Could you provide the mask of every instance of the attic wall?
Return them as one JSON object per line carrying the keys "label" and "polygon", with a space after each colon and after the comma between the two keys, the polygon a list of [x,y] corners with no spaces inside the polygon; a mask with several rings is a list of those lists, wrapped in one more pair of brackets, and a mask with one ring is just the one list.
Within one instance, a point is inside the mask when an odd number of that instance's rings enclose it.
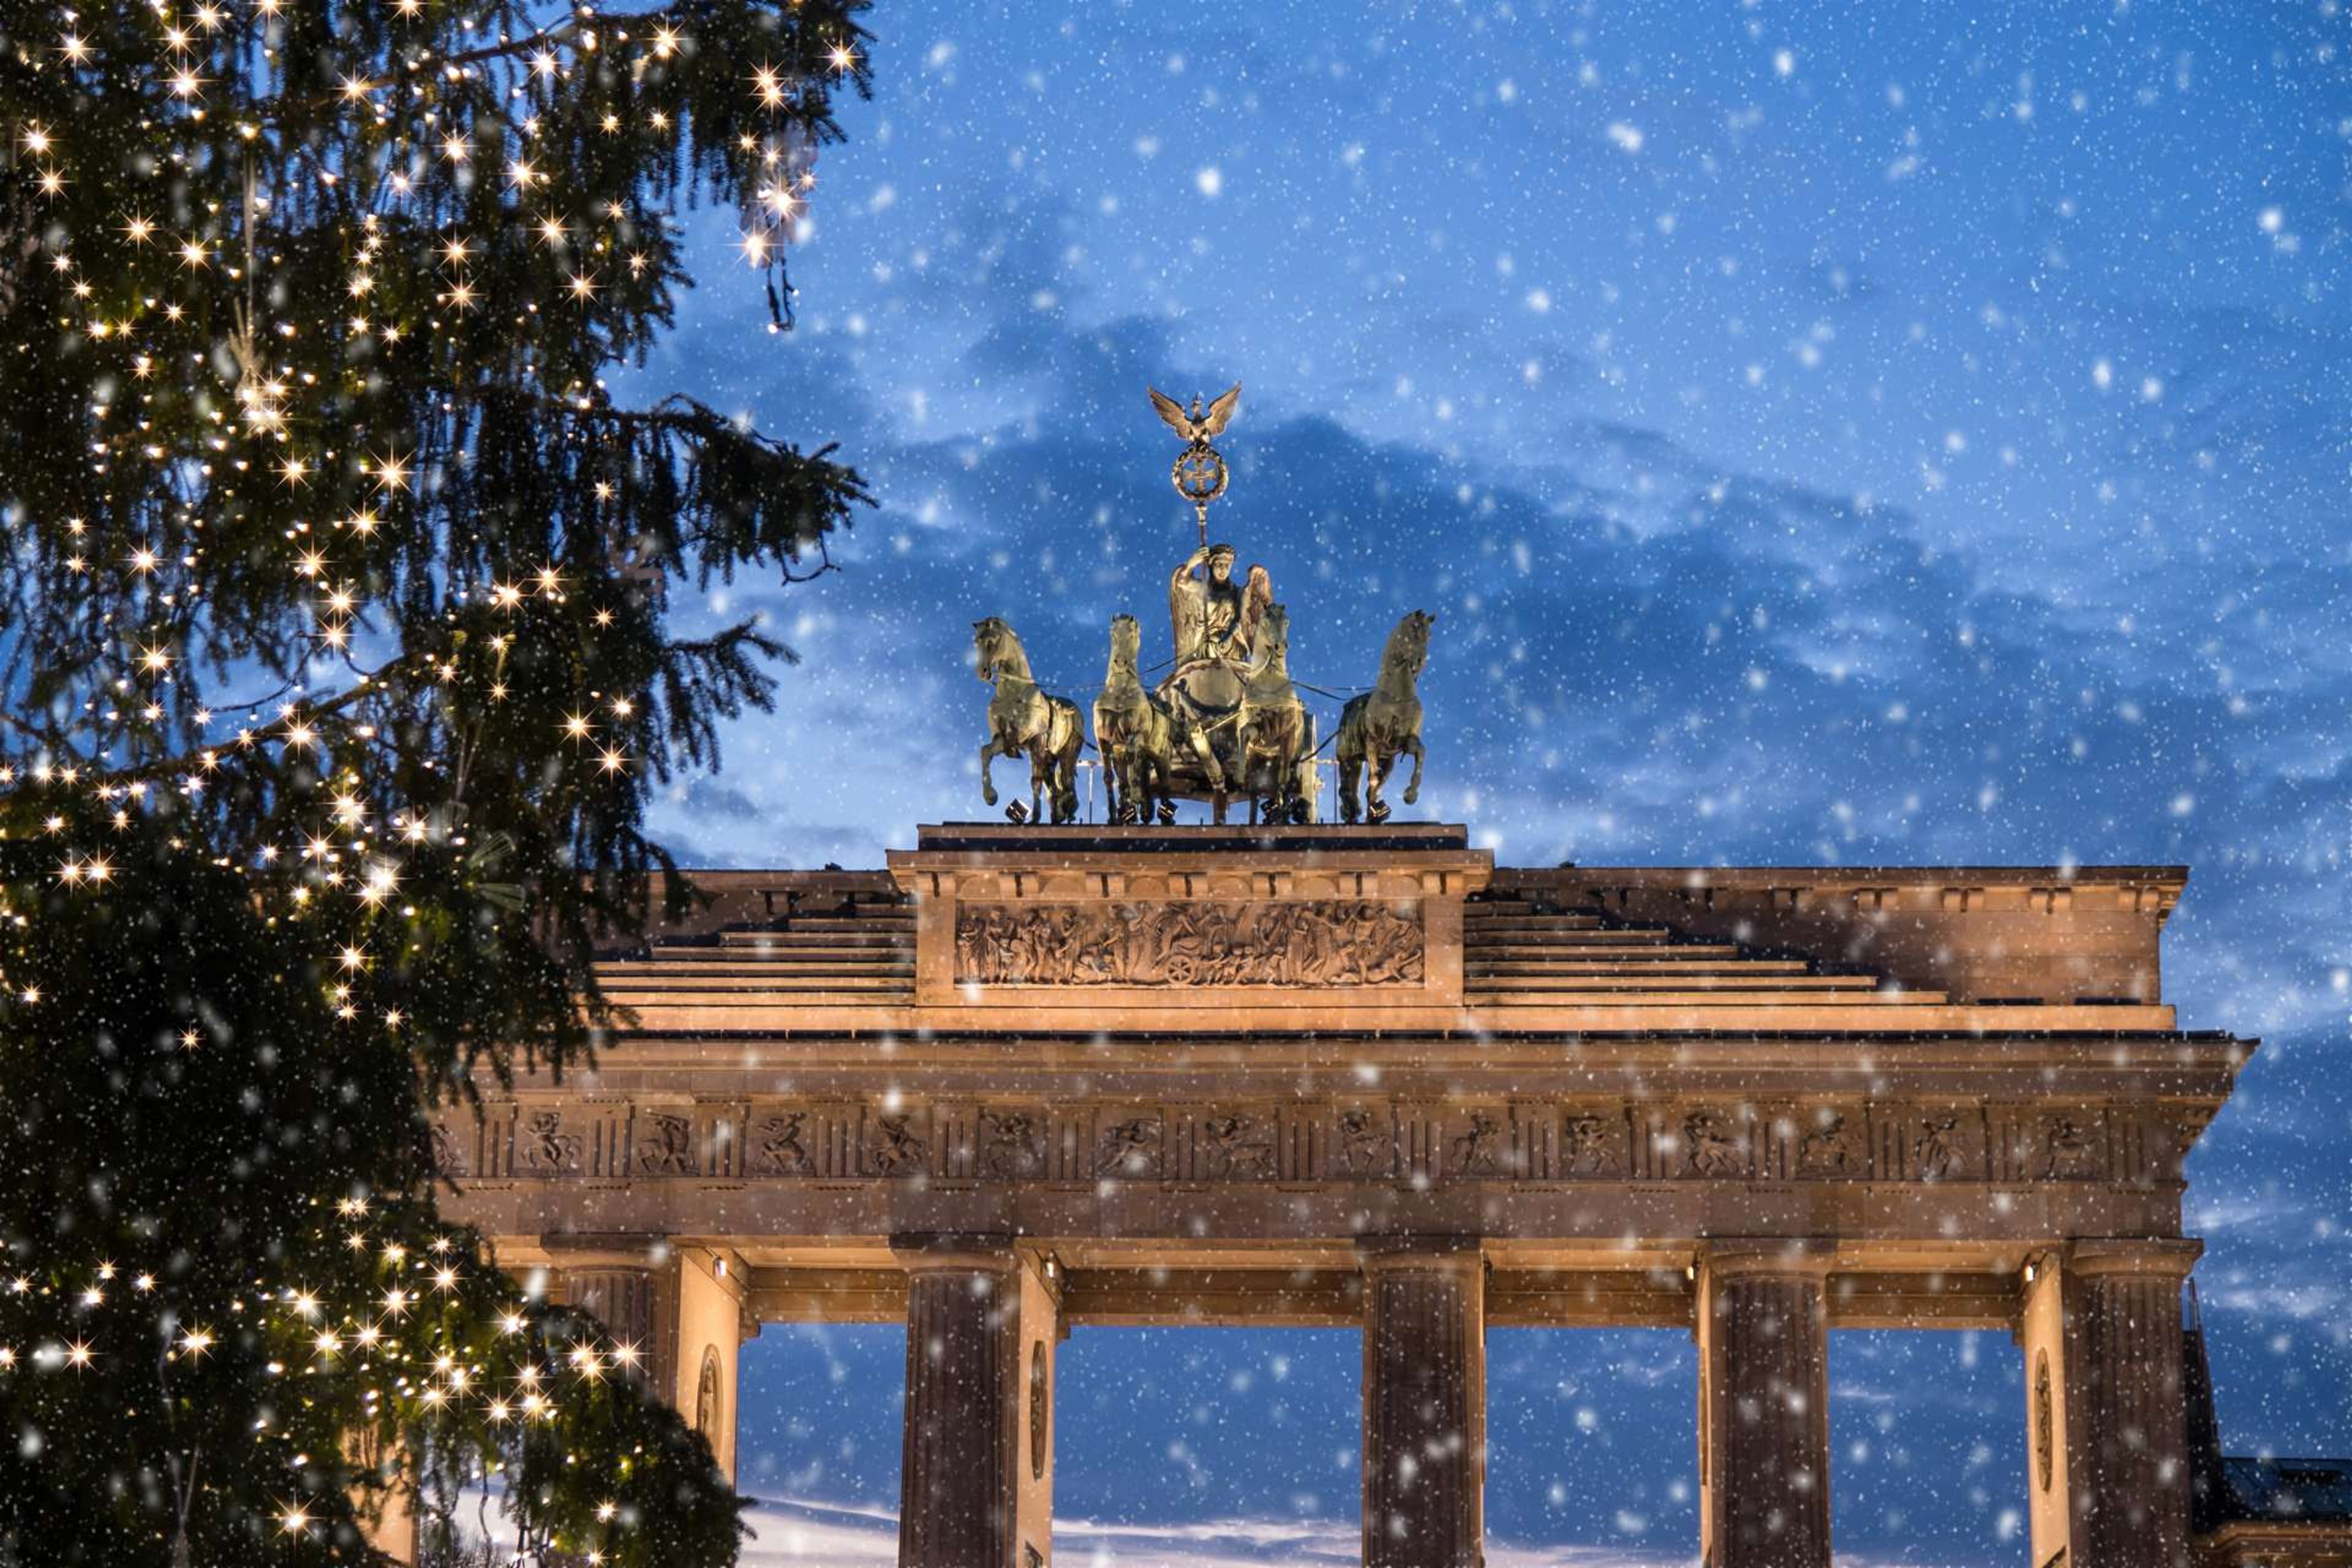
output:
{"label": "attic wall", "polygon": [[1565,906],[1594,905],[1631,921],[1662,923],[1690,934],[1884,974],[1908,988],[1945,990],[1955,1003],[2161,1001],[2160,931],[2187,879],[2180,867],[2063,868],[1565,868],[1550,870],[1496,869],[1495,889],[1549,896]]}

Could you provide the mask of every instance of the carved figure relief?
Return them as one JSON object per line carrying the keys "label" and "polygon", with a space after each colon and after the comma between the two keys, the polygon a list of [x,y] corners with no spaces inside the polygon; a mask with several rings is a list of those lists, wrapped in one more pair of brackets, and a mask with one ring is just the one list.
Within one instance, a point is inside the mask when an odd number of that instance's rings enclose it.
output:
{"label": "carved figure relief", "polygon": [[1921,1180],[1938,1181],[1951,1176],[1957,1170],[1960,1158],[1958,1133],[1959,1119],[1956,1114],[1923,1116],[1920,1131],[1914,1143],[1914,1162],[1916,1173]]}
{"label": "carved figure relief", "polygon": [[1845,1117],[1840,1113],[1824,1111],[1817,1113],[1814,1126],[1805,1132],[1800,1142],[1797,1164],[1798,1175],[1812,1177],[1849,1175],[1857,1160],[1858,1153]]}
{"label": "carved figure relief", "polygon": [[2080,1118],[2070,1114],[2057,1114],[2044,1119],[2045,1155],[2042,1174],[2045,1179],[2081,1179],[2097,1176],[2097,1151],[2092,1131]]}
{"label": "carved figure relief", "polygon": [[1246,986],[1258,985],[1343,987],[1421,984],[1424,974],[1424,942],[1419,913],[1380,902],[1286,902],[1229,903],[1174,901],[1150,904],[962,905],[958,910],[955,938],[958,983],[992,985]]}
{"label": "carved figure relief", "polygon": [[441,1178],[453,1178],[467,1174],[466,1157],[458,1139],[451,1128],[436,1122],[431,1129],[430,1162],[433,1173]]}
{"label": "carved figure relief", "polygon": [[1272,1129],[1262,1124],[1261,1119],[1244,1113],[1211,1115],[1201,1121],[1203,1175],[1234,1180],[1268,1178],[1276,1174],[1276,1146]]}
{"label": "carved figure relief", "polygon": [[1471,1112],[1468,1129],[1450,1140],[1447,1159],[1447,1173],[1465,1178],[1502,1175],[1504,1129],[1500,1119],[1484,1112]]}
{"label": "carved figure relief", "polygon": [[758,1169],[761,1173],[782,1175],[809,1175],[816,1173],[815,1161],[803,1142],[809,1111],[793,1110],[763,1118],[759,1124],[759,1140],[754,1152]]}
{"label": "carved figure relief", "polygon": [[2033,1393],[2033,1444],[2039,1489],[2045,1493],[2052,1489],[2054,1478],[2054,1422],[2053,1384],[2046,1351],[2037,1352]]}
{"label": "carved figure relief", "polygon": [[1045,1473],[1050,1430],[1051,1394],[1046,1366],[1045,1342],[1041,1340],[1033,1342],[1028,1382],[1028,1433],[1032,1479],[1042,1479]]}
{"label": "carved figure relief", "polygon": [[697,1173],[690,1120],[685,1115],[655,1111],[646,1117],[646,1131],[638,1138],[636,1147],[638,1171],[645,1175],[689,1175]]}
{"label": "carved figure relief", "polygon": [[717,1448],[722,1416],[721,1403],[720,1373],[715,1349],[707,1346],[698,1376],[693,1426]]}
{"label": "carved figure relief", "polygon": [[875,1134],[869,1147],[869,1163],[874,1173],[887,1177],[919,1174],[928,1161],[928,1142],[914,1131],[912,1114],[884,1114],[877,1117]]}
{"label": "carved figure relief", "polygon": [[1155,1116],[1125,1119],[1104,1128],[1097,1145],[1094,1165],[1095,1175],[1149,1179],[1160,1174],[1162,1136],[1161,1121]]}
{"label": "carved figure relief", "polygon": [[580,1169],[581,1138],[564,1131],[561,1111],[544,1110],[531,1113],[516,1137],[517,1163],[524,1168],[541,1174],[576,1174]]}
{"label": "carved figure relief", "polygon": [[982,1111],[981,1118],[982,1140],[978,1162],[980,1176],[989,1179],[1030,1179],[1042,1173],[1045,1164],[1045,1140],[1035,1118],[1023,1111]]}
{"label": "carved figure relief", "polygon": [[1366,1108],[1342,1109],[1337,1119],[1338,1140],[1334,1151],[1335,1162],[1343,1173],[1360,1176],[1388,1176],[1392,1167],[1393,1144],[1387,1119],[1381,1111]]}
{"label": "carved figure relief", "polygon": [[1598,1114],[1574,1113],[1562,1120],[1559,1170],[1565,1175],[1599,1175],[1618,1173],[1619,1159],[1612,1134],[1612,1121]]}
{"label": "carved figure relief", "polygon": [[1699,1111],[1686,1115],[1683,1125],[1687,1171],[1696,1175],[1718,1178],[1746,1174],[1746,1159],[1738,1129],[1727,1119],[1713,1112]]}

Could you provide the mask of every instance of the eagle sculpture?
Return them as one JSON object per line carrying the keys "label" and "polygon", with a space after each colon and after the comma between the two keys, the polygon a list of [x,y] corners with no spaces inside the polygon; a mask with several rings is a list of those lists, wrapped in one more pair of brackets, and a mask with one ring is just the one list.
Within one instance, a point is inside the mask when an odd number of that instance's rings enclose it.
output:
{"label": "eagle sculpture", "polygon": [[1236,409],[1242,386],[1238,383],[1213,401],[1203,414],[1201,396],[1195,394],[1189,415],[1181,403],[1148,387],[1153,406],[1164,422],[1189,443],[1202,444],[1223,431]]}

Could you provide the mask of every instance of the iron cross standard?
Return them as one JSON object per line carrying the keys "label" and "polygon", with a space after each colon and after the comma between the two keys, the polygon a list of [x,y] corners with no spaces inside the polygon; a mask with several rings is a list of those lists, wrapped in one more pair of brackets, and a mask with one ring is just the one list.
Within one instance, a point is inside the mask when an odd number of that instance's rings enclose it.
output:
{"label": "iron cross standard", "polygon": [[1195,510],[1201,546],[1207,547],[1206,514],[1209,504],[1223,497],[1230,476],[1223,457],[1211,443],[1211,438],[1223,433],[1236,410],[1242,385],[1237,382],[1203,411],[1202,397],[1195,394],[1189,415],[1181,404],[1152,388],[1147,388],[1156,412],[1187,444],[1171,466],[1171,479],[1174,488]]}

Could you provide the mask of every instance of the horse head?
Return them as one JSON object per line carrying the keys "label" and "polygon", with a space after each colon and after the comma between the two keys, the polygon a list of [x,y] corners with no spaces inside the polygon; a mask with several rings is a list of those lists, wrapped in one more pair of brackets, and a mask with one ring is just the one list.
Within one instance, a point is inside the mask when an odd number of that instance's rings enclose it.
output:
{"label": "horse head", "polygon": [[1427,612],[1416,609],[1402,616],[1393,630],[1384,655],[1384,663],[1401,666],[1407,676],[1417,677],[1425,666],[1431,628],[1436,617]]}
{"label": "horse head", "polygon": [[992,681],[996,677],[1006,644],[1018,647],[1018,643],[1008,624],[999,617],[990,616],[974,623],[975,669],[982,681]]}
{"label": "horse head", "polygon": [[1277,602],[1265,607],[1253,638],[1252,649],[1256,668],[1286,672],[1287,636],[1286,607]]}
{"label": "horse head", "polygon": [[1121,614],[1114,616],[1110,623],[1111,658],[1114,664],[1132,667],[1137,663],[1140,644],[1140,630],[1139,621],[1132,615]]}

